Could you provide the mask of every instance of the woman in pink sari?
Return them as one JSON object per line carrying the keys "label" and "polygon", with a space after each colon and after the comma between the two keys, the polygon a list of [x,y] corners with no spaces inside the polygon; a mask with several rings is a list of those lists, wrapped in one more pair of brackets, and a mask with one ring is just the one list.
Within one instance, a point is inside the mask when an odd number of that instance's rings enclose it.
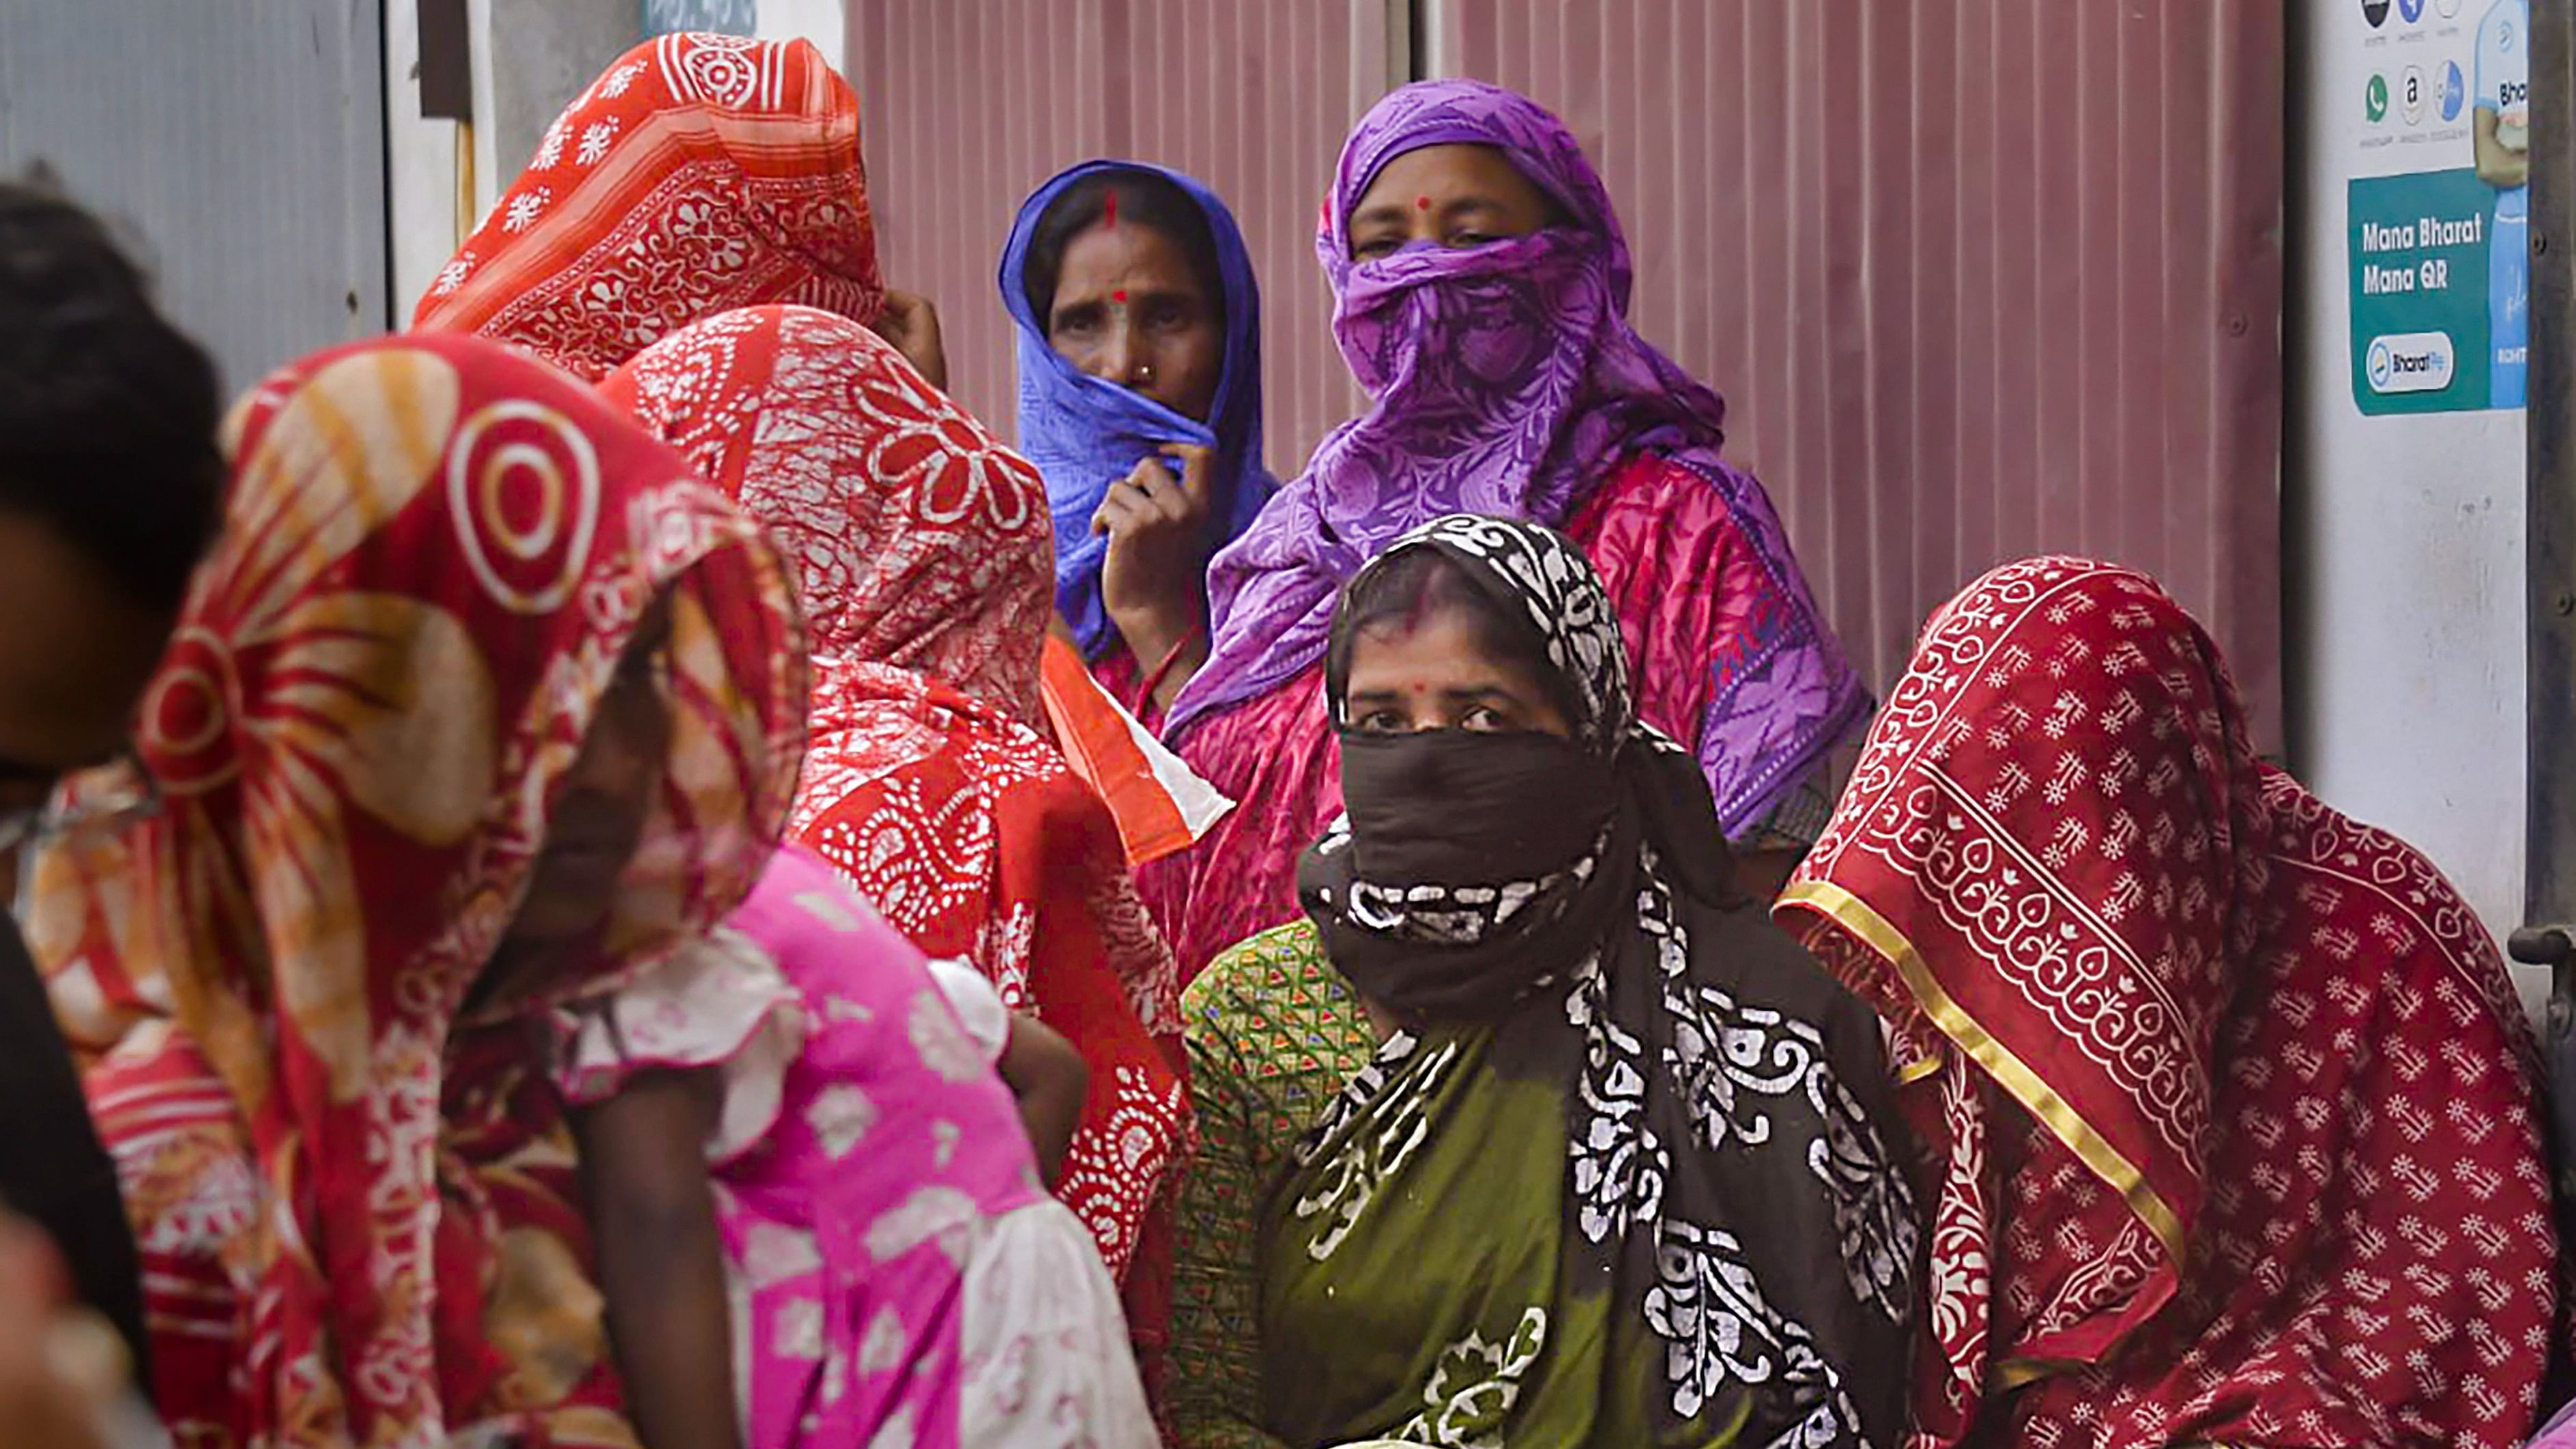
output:
{"label": "woman in pink sari", "polygon": [[1604,579],[1637,675],[1640,716],[1691,749],[1713,789],[1722,826],[1756,889],[1774,888],[1831,810],[1831,758],[1864,718],[1868,699],[1813,602],[1762,485],[1721,458],[1723,402],[1644,341],[1627,322],[1630,259],[1601,181],[1562,122],[1524,97],[1480,82],[1438,80],[1401,88],[1371,110],[1346,145],[1316,240],[1337,296],[1336,337],[1375,408],[1325,439],[1308,466],[1211,565],[1209,658],[1175,699],[1165,731],[1186,761],[1239,807],[1194,849],[1147,867],[1140,879],[1188,980],[1222,949],[1297,917],[1294,862],[1341,808],[1340,778],[1324,707],[1322,659],[1334,595],[1361,565],[1412,528],[1447,513],[1479,513],[1549,524],[1575,538]]}

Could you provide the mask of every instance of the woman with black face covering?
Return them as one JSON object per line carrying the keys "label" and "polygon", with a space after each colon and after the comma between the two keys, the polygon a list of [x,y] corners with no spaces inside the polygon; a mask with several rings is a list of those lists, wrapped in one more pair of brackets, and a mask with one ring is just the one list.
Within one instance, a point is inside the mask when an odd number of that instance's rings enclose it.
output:
{"label": "woman with black face covering", "polygon": [[1555,1445],[1894,1444],[1901,1431],[1919,1234],[1875,1023],[1736,887],[1706,780],[1690,755],[1634,718],[1617,620],[1597,574],[1571,539],[1536,524],[1454,514],[1413,533],[1354,576],[1331,622],[1324,688],[1339,743],[1347,813],[1299,863],[1305,917],[1224,953],[1188,991],[1184,1008],[1203,1147],[1182,1201],[1169,1414],[1183,1446],[1524,1442]]}

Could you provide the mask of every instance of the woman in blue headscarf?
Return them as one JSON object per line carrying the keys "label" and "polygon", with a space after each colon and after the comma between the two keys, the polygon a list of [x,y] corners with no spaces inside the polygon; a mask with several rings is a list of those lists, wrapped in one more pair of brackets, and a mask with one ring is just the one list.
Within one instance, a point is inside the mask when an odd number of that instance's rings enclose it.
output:
{"label": "woman in blue headscarf", "polygon": [[1213,551],[1243,532],[1277,486],[1262,464],[1258,291],[1240,232],[1223,202],[1193,178],[1142,162],[1092,161],[1073,167],[1044,184],[1021,208],[1000,267],[1000,290],[1018,331],[1020,445],[1044,476],[1055,521],[1057,614],[1099,680],[1140,716],[1155,719],[1207,655],[1205,563]]}

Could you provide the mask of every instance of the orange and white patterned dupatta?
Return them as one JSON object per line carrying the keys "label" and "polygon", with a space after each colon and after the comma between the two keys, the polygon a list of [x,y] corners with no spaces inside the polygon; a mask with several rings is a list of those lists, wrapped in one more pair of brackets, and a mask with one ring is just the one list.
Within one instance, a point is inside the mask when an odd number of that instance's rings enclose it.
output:
{"label": "orange and white patterned dupatta", "polygon": [[2441,874],[2405,843],[2340,816],[2252,751],[2241,705],[2209,636],[2147,576],[2088,561],[2045,557],[1991,572],[1933,618],[1832,822],[1775,913],[1890,1022],[1910,1114],[1934,1149],[1931,1341],[1916,1380],[1918,1444],[1996,1433],[2051,1449],[2172,1443],[2514,1445],[2527,1430],[2548,1351],[2555,1245],[2532,1081],[2532,1036],[2492,943]]}
{"label": "orange and white patterned dupatta", "polygon": [[640,44],[607,69],[551,126],[533,159],[417,304],[415,327],[470,332],[527,348],[594,382],[658,338],[722,310],[765,302],[795,302],[872,323],[884,296],[865,185],[857,97],[812,45],[680,32]]}

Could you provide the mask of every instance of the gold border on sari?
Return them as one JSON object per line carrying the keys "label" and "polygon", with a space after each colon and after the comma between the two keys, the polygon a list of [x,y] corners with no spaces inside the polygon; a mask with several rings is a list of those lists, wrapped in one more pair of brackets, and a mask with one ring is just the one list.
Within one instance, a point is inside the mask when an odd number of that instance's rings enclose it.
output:
{"label": "gold border on sari", "polygon": [[2008,1392],[2045,1379],[2085,1370],[2092,1365],[2081,1361],[2031,1358],[2006,1359],[1997,1364],[1990,1375],[1990,1381],[1996,1389]]}
{"label": "gold border on sari", "polygon": [[1895,967],[1930,1019],[2102,1180],[2121,1194],[2133,1212],[2155,1233],[2173,1263],[2180,1265],[2186,1254],[2179,1217],[2144,1178],[2143,1172],[2079,1115],[2060,1094],[1949,996],[1911,941],[1867,903],[1844,888],[1825,881],[1795,881],[1779,896],[1778,905],[1799,905],[1815,911],[1846,930]]}

